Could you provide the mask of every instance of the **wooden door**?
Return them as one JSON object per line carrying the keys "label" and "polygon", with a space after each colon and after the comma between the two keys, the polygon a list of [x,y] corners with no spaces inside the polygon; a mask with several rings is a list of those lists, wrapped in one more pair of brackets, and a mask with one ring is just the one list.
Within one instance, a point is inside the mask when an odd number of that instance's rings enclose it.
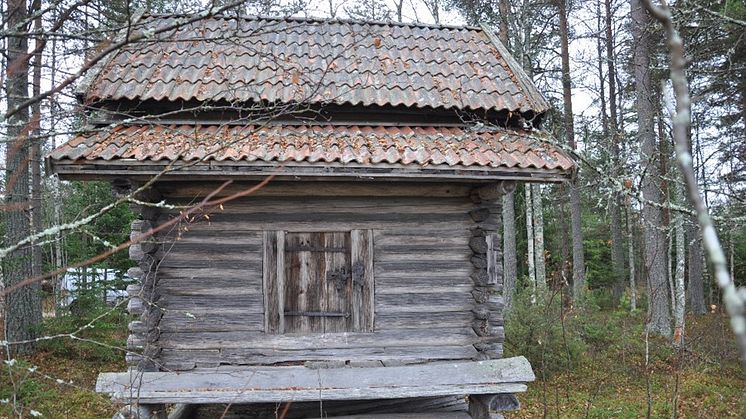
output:
{"label": "wooden door", "polygon": [[345,232],[314,232],[294,233],[277,230],[264,232],[263,251],[263,287],[265,322],[265,332],[273,334],[300,333],[374,332],[373,230],[353,230]]}
{"label": "wooden door", "polygon": [[328,333],[352,331],[353,319],[353,287],[351,263],[351,241],[349,232],[308,232],[306,233],[286,233],[284,244],[284,305],[283,303],[284,333]]}

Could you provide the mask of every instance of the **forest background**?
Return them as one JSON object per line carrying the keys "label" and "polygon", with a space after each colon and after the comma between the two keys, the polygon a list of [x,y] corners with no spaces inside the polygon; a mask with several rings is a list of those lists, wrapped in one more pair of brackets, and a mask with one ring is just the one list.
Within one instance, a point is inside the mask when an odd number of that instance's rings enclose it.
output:
{"label": "forest background", "polygon": [[[110,250],[128,240],[132,215],[127,202],[120,202],[106,182],[63,182],[45,173],[43,154],[69,139],[83,124],[75,90],[93,63],[139,10],[155,13],[190,12],[289,15],[446,24],[488,25],[492,27],[554,106],[542,128],[575,155],[580,165],[578,177],[568,184],[521,186],[504,201],[505,299],[508,306],[506,353],[528,355],[540,379],[522,399],[524,416],[610,417],[665,416],[746,416],[746,378],[721,291],[707,260],[701,234],[675,159],[673,135],[675,95],[669,80],[671,66],[663,28],[636,0],[373,0],[278,1],[62,0],[8,0],[3,3],[2,157],[5,162],[2,187],[3,285],[7,291],[28,278],[38,278],[6,297],[2,315],[5,327],[3,372],[0,376],[0,416],[99,417],[111,414],[117,407],[91,391],[97,372],[122,370],[126,343],[126,301],[112,302],[112,291],[127,287],[128,252]],[[689,142],[696,181],[715,222],[731,279],[738,286],[746,285],[746,8],[745,0],[679,0],[671,3],[674,24],[684,42],[691,99]],[[63,286],[65,273],[82,278],[75,289]]]}

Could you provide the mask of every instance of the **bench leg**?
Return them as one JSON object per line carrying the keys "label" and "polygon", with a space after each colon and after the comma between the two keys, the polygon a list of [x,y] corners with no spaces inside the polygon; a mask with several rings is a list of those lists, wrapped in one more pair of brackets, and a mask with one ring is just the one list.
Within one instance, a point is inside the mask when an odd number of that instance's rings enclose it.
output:
{"label": "bench leg", "polygon": [[474,419],[501,419],[505,417],[498,411],[509,410],[516,410],[520,408],[518,400],[511,394],[484,394],[480,395],[471,395],[468,397],[469,407],[469,414]]}
{"label": "bench leg", "polygon": [[114,415],[113,419],[167,419],[165,405],[159,404],[135,404],[133,405],[127,405]]}

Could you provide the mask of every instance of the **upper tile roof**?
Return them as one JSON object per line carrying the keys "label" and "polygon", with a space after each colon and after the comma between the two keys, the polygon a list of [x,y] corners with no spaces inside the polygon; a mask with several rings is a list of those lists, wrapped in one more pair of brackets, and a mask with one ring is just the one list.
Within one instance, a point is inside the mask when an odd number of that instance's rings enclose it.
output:
{"label": "upper tile roof", "polygon": [[530,133],[498,129],[486,131],[473,131],[460,128],[343,126],[327,125],[290,126],[274,125],[261,127],[236,125],[211,126],[199,125],[119,125],[110,130],[103,130],[79,136],[54,150],[49,156],[52,162],[66,161],[104,161],[129,159],[139,161],[211,161],[339,163],[346,165],[359,165],[396,164],[411,167],[427,167],[431,169],[459,167],[483,167],[487,169],[552,171],[567,174],[575,168],[572,159],[558,147],[547,142],[541,133]]}
{"label": "upper tile roof", "polygon": [[87,103],[102,100],[179,100],[287,103],[291,102],[443,108],[543,113],[550,107],[526,75],[492,34],[477,28],[290,18],[214,17],[179,25],[187,19],[183,16],[151,16],[139,21],[140,27],[156,32],[151,38],[126,45],[104,61],[97,74],[79,89]]}

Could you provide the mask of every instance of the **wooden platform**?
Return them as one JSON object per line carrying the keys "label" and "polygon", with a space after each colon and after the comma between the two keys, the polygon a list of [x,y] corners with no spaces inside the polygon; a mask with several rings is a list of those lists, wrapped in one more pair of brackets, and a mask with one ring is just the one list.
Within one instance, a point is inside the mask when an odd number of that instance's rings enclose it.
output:
{"label": "wooden platform", "polygon": [[393,367],[313,369],[299,366],[220,368],[178,373],[166,372],[101,373],[96,388],[97,392],[110,394],[114,399],[142,404],[183,403],[197,404],[224,403],[244,404],[249,403],[278,403],[292,401],[395,399],[399,398],[512,393],[526,391],[526,383],[536,379],[529,363],[523,356],[507,359],[427,364]]}

